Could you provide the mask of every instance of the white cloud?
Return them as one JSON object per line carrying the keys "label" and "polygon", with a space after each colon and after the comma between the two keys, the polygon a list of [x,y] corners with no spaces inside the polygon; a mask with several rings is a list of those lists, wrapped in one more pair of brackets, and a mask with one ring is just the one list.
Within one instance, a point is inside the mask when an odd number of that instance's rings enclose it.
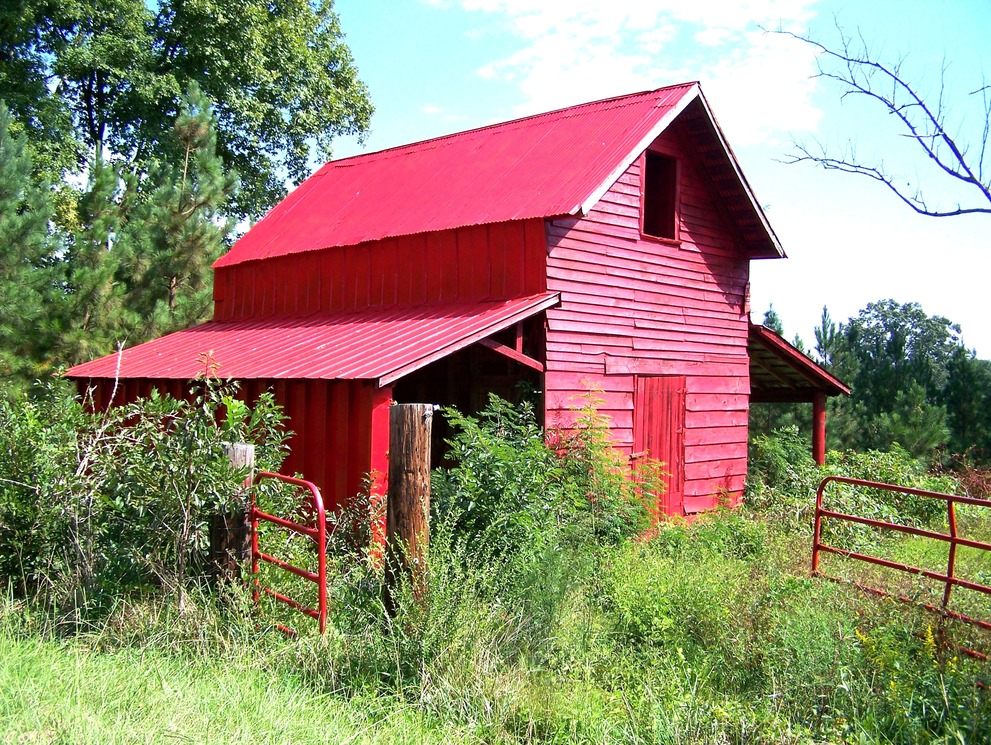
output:
{"label": "white cloud", "polygon": [[704,86],[707,96],[731,142],[740,146],[774,141],[786,132],[815,131],[823,112],[811,100],[814,89],[814,55],[809,47],[786,37],[761,31],[750,31],[743,35],[740,44],[707,66]]}
{"label": "white cloud", "polygon": [[715,0],[697,3],[667,0],[652,3],[591,0],[545,0],[538,5],[529,0],[460,0],[463,9],[489,14],[524,43],[509,56],[486,64],[478,72],[483,78],[503,81],[518,87],[522,98],[514,113],[524,114],[688,80],[700,80],[732,142],[742,146],[781,138],[782,133],[814,129],[822,113],[812,104],[814,57],[807,46],[782,36],[761,32],[762,27],[805,31],[816,0]]}

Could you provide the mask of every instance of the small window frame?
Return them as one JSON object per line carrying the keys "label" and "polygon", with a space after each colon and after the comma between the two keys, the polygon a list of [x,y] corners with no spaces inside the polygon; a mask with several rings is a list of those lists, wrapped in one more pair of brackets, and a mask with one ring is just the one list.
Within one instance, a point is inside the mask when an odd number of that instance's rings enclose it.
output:
{"label": "small window frame", "polygon": [[667,243],[680,243],[680,162],[676,157],[654,150],[646,150],[642,156],[641,163],[641,188],[640,233],[643,238]]}

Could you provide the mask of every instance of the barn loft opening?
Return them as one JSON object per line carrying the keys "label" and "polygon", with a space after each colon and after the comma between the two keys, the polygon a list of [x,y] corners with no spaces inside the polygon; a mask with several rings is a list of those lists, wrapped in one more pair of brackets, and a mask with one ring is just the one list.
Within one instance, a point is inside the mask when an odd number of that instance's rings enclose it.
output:
{"label": "barn loft opening", "polygon": [[677,162],[675,158],[648,151],[645,155],[643,185],[644,196],[643,205],[643,233],[649,236],[668,239],[677,239],[676,207],[677,203]]}

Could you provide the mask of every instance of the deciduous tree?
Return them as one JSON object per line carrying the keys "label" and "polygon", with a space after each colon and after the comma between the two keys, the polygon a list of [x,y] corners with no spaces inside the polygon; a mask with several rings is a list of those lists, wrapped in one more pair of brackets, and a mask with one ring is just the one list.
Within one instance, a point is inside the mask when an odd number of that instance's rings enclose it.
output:
{"label": "deciduous tree", "polygon": [[238,172],[244,188],[229,210],[237,217],[257,217],[284,195],[286,180],[299,180],[308,175],[313,159],[327,159],[334,136],[365,132],[372,110],[365,87],[360,81],[330,0],[38,0],[15,0],[0,11],[0,91],[42,155],[47,172],[57,183],[65,174],[85,172],[99,160],[128,164],[131,170],[146,176],[157,162],[182,163],[182,145],[168,136],[190,83],[196,82],[214,104],[217,120],[217,151],[226,168]]}

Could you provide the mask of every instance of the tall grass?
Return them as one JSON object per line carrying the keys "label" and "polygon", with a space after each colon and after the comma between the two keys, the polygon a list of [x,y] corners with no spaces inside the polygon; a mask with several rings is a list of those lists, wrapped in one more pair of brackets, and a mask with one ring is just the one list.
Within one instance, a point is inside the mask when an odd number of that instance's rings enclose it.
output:
{"label": "tall grass", "polygon": [[[367,552],[340,553],[333,562],[330,624],[323,638],[299,618],[300,636],[292,640],[266,630],[268,622],[241,599],[198,595],[182,610],[153,594],[121,603],[96,627],[63,642],[44,635],[45,625],[30,616],[45,609],[8,603],[0,624],[0,645],[16,651],[0,658],[6,737],[126,740],[126,730],[153,732],[146,740],[166,739],[173,731],[195,741],[305,741],[316,722],[320,741],[539,743],[640,743],[987,742],[991,717],[987,667],[954,653],[955,632],[928,615],[808,576],[809,536],[808,488],[821,474],[802,460],[791,461],[787,443],[769,443],[771,468],[757,471],[747,508],[706,515],[691,524],[671,520],[645,533],[650,516],[643,489],[617,476],[599,421],[590,416],[579,431],[549,450],[531,412],[496,401],[478,419],[452,415],[454,467],[436,474],[426,596],[418,602],[409,588],[400,588],[394,616],[382,604],[382,570]],[[896,456],[856,460],[867,475],[915,468]],[[72,687],[84,678],[93,680],[90,689]],[[913,519],[929,520],[923,507]]]}
{"label": "tall grass", "polygon": [[[123,647],[111,652],[96,652],[85,638],[62,642],[13,634],[0,628],[0,743],[135,743],[140,742],[257,743],[439,743],[462,738],[458,731],[439,727],[418,710],[398,700],[372,697],[344,698],[312,689],[296,676],[287,676],[254,657],[222,655],[193,660],[158,646],[147,648]],[[251,648],[246,644],[240,651],[247,656]]]}

